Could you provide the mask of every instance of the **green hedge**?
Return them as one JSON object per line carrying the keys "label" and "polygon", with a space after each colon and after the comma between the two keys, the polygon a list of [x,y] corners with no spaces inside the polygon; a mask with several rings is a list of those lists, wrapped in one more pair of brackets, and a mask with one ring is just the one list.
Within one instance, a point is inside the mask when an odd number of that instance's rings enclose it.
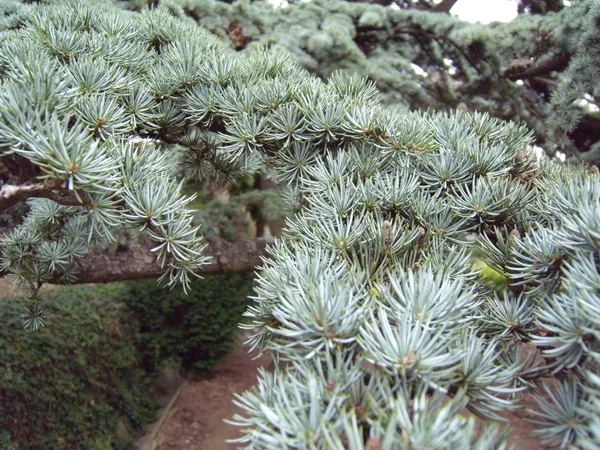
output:
{"label": "green hedge", "polygon": [[131,437],[142,429],[143,424],[154,419],[155,405],[151,380],[141,368],[138,347],[141,341],[134,323],[123,319],[124,309],[116,302],[101,300],[114,294],[114,286],[109,289],[82,287],[57,290],[52,303],[54,308],[48,326],[36,332],[24,331],[21,316],[23,306],[18,299],[0,299],[0,449],[38,450],[59,449],[118,449],[130,447]]}
{"label": "green hedge", "polygon": [[129,283],[123,299],[127,309],[138,322],[142,342],[141,350],[147,370],[157,370],[167,362],[172,361],[180,363],[183,369],[194,375],[202,375],[228,353],[236,343],[238,326],[248,302],[247,297],[252,293],[253,273],[243,275],[221,275],[193,280],[190,291],[187,295],[180,289],[166,290],[158,287],[155,280],[145,280]]}
{"label": "green hedge", "polygon": [[0,299],[0,436],[0,450],[107,449],[121,449],[131,447],[133,437],[141,431],[144,424],[154,419],[156,391],[153,384],[157,370],[174,361],[191,373],[201,375],[229,352],[236,342],[236,332],[252,288],[253,274],[217,276],[194,280],[190,294],[185,295],[180,288],[169,291],[158,287],[155,279],[107,285],[57,287],[52,296],[53,309],[46,327],[34,332],[24,330],[21,315],[23,306],[19,299]]}

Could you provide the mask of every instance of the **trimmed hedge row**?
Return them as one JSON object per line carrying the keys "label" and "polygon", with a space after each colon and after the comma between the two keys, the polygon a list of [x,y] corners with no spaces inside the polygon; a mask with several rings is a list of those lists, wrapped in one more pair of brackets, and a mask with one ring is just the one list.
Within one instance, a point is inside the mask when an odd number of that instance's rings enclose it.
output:
{"label": "trimmed hedge row", "polygon": [[[0,448],[25,450],[68,449],[123,449],[129,447],[131,433],[140,431],[143,425],[154,418],[155,406],[151,377],[141,368],[138,347],[141,343],[135,323],[124,319],[124,308],[119,303],[100,299],[107,297],[97,288],[85,290],[78,288],[58,291],[52,303],[54,309],[49,318],[51,323],[37,332],[25,331],[20,317],[22,305],[18,299],[0,299],[0,306],[0,403]],[[89,298],[95,292],[98,298]]]}
{"label": "trimmed hedge row", "polygon": [[133,437],[143,431],[143,425],[154,419],[156,391],[153,381],[158,370],[170,363],[179,363],[189,373],[201,375],[227,354],[236,342],[238,325],[252,287],[253,275],[213,276],[195,281],[188,296],[179,290],[167,291],[157,287],[155,279],[101,286],[58,287],[54,290],[49,325],[36,332],[23,330],[21,302],[16,298],[0,299],[0,405],[0,450],[124,449],[131,447]]}
{"label": "trimmed hedge row", "polygon": [[201,376],[227,354],[237,343],[237,329],[248,302],[247,298],[252,293],[253,275],[233,275],[229,274],[209,277],[192,281],[190,292],[186,295],[181,289],[167,290],[158,287],[155,280],[143,280],[128,284],[123,300],[126,308],[138,321],[142,344],[141,349],[146,369],[150,371],[156,371],[169,362],[179,363],[185,371],[193,375]]}

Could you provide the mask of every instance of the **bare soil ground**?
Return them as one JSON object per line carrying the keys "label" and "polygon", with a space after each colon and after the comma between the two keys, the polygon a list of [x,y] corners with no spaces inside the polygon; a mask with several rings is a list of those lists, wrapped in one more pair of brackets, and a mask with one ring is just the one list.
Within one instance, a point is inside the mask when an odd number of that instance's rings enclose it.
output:
{"label": "bare soil ground", "polygon": [[230,419],[236,413],[241,412],[232,402],[234,392],[241,393],[255,385],[258,368],[268,366],[270,359],[266,354],[255,360],[257,353],[250,354],[245,346],[241,345],[213,370],[209,378],[197,381],[190,381],[183,388],[169,416],[165,420],[157,434],[155,441],[159,443],[158,450],[228,450],[237,448],[236,444],[227,444],[225,440],[239,438],[239,428],[224,423],[223,419]]}

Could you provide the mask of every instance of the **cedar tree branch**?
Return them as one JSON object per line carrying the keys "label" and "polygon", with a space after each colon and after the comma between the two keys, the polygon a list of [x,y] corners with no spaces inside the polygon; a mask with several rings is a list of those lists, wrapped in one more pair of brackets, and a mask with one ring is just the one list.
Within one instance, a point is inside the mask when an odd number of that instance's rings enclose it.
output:
{"label": "cedar tree branch", "polygon": [[60,188],[63,183],[60,179],[41,182],[16,185],[10,184],[5,184],[0,187],[0,214],[10,207],[27,199],[33,197],[40,197],[50,199],[62,205],[73,206],[81,205],[72,192]]}
{"label": "cedar tree branch", "polygon": [[563,53],[548,57],[534,63],[521,59],[514,60],[512,64],[504,71],[504,76],[512,81],[545,75],[550,72],[564,69],[570,61],[571,55]]}
{"label": "cedar tree branch", "polygon": [[437,4],[432,10],[434,12],[445,13],[449,13],[452,8],[458,1],[459,0],[443,0],[443,1]]}
{"label": "cedar tree branch", "polygon": [[[165,272],[156,261],[156,255],[149,251],[151,247],[137,244],[126,247],[121,246],[116,249],[91,248],[86,255],[77,261],[78,267],[74,284],[89,283],[103,283],[148,278],[157,278]],[[241,241],[231,242],[220,239],[212,240],[204,251],[204,255],[212,257],[210,261],[195,272],[200,275],[231,273],[246,273],[254,271],[262,262],[261,256],[265,256],[267,245],[273,242],[273,238],[259,238],[251,241]],[[65,284],[57,278],[51,282],[58,284]]]}

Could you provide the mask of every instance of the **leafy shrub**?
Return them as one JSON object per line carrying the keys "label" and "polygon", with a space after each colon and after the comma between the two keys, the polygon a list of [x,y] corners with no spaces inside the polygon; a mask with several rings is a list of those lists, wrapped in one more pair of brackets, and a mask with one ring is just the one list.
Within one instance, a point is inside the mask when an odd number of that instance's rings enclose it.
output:
{"label": "leafy shrub", "polygon": [[222,275],[193,280],[187,296],[180,288],[169,291],[157,286],[156,280],[144,280],[128,283],[128,288],[124,296],[126,307],[138,321],[141,340],[141,350],[147,370],[156,370],[167,361],[175,361],[182,364],[183,369],[197,375],[201,375],[229,352],[236,342],[236,330],[248,303],[247,298],[252,292],[253,274],[243,275]]}
{"label": "leafy shrub", "polygon": [[24,330],[20,315],[22,306],[17,299],[0,299],[0,394],[0,449],[120,449],[129,447],[131,434],[154,418],[155,407],[151,381],[141,368],[137,347],[140,343],[135,324],[128,320],[123,320],[123,308],[116,302],[104,300],[119,291],[120,285],[100,288],[76,287],[58,289],[54,295],[53,310],[49,318],[54,326],[48,326],[36,332]]}
{"label": "leafy shrub", "polygon": [[53,311],[48,318],[51,325],[34,332],[24,330],[21,315],[22,304],[16,299],[0,299],[0,320],[4,325],[0,330],[0,440],[0,449],[120,449],[129,447],[131,434],[153,418],[155,409],[152,379],[156,372],[169,361],[180,363],[184,369],[196,374],[202,374],[228,353],[235,343],[237,326],[241,319],[252,285],[253,275],[212,276],[192,281],[192,291],[187,296],[180,290],[168,291],[158,287],[155,279],[105,285],[57,287],[53,294]]}

